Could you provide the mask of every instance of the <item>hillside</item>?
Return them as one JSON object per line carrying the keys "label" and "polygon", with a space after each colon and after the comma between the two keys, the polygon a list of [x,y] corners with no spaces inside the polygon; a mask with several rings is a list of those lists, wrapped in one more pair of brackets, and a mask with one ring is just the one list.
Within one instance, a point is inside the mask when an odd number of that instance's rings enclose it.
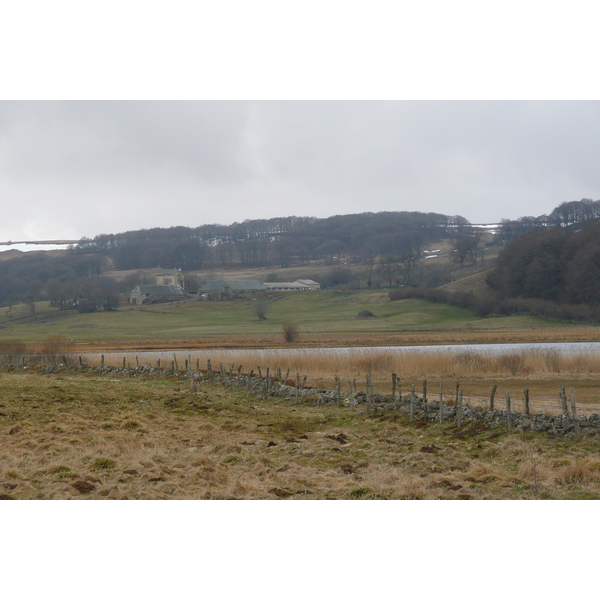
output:
{"label": "hillside", "polygon": [[[189,336],[274,336],[284,320],[299,323],[306,336],[357,336],[364,340],[368,332],[374,340],[397,332],[460,329],[506,329],[512,326],[539,327],[535,317],[544,316],[559,320],[585,323],[598,321],[595,307],[574,305],[597,289],[596,270],[586,267],[595,264],[597,223],[584,221],[595,212],[576,211],[596,204],[583,201],[567,208],[567,222],[549,228],[549,220],[518,221],[539,229],[503,243],[503,234],[470,225],[466,219],[432,213],[396,212],[341,215],[324,219],[290,217],[282,219],[248,221],[227,226],[209,225],[135,231],[86,239],[70,250],[22,252],[11,250],[0,255],[0,305],[5,307],[0,320],[0,333],[5,336],[20,330],[26,338],[40,339],[42,324],[52,322],[58,331],[68,321],[74,327],[103,328],[93,339],[183,339]],[[192,297],[210,279],[257,279],[266,283],[311,279],[319,282],[323,291],[353,292],[340,303],[325,294],[317,294],[308,302],[300,296],[270,297],[272,315],[260,330],[246,324],[252,307],[240,303],[229,307],[224,303],[209,309],[182,302],[183,309],[142,307],[149,314],[174,314],[185,322],[175,327],[168,318],[142,320],[127,304],[130,291],[139,284],[153,284],[163,268],[183,267],[185,291]],[[577,250],[574,263],[587,268],[565,269],[564,281],[572,281],[575,273],[594,273],[593,281],[580,276],[567,294],[535,297],[535,302],[524,301],[522,288],[552,284],[551,277],[537,277],[538,256],[528,256],[528,268],[520,288],[510,258],[516,247],[531,253],[527,240],[539,238],[542,255],[548,238],[566,240],[559,262],[566,265],[572,248],[592,236],[593,253]],[[382,300],[379,319],[356,324],[353,310],[362,303],[349,300],[363,290]],[[416,305],[418,298],[428,300],[404,317],[398,316],[407,307]],[[546,274],[558,271],[542,256]],[[565,307],[554,301],[565,297],[575,304]],[[519,315],[529,315],[516,325],[510,320]],[[388,290],[396,303],[388,304]],[[480,324],[482,314],[490,317]],[[211,313],[210,324],[203,319]],[[498,322],[498,315],[509,317]]]}
{"label": "hillside", "polygon": [[[37,305],[36,323],[22,306],[10,322],[4,317],[0,324],[0,340],[6,343],[14,339],[39,346],[48,335],[61,334],[77,343],[93,343],[114,347],[262,346],[269,347],[285,345],[281,334],[283,322],[295,322],[300,330],[299,346],[385,345],[487,341],[530,341],[534,339],[597,339],[597,330],[586,327],[575,328],[529,316],[493,317],[484,318],[467,309],[452,305],[415,299],[396,302],[390,301],[386,290],[322,291],[281,293],[269,297],[267,320],[259,321],[249,300],[214,302],[187,301],[134,307],[128,306],[115,311],[80,314],[73,310],[59,311],[43,303]],[[358,319],[357,314],[366,309],[377,315],[375,319]]]}

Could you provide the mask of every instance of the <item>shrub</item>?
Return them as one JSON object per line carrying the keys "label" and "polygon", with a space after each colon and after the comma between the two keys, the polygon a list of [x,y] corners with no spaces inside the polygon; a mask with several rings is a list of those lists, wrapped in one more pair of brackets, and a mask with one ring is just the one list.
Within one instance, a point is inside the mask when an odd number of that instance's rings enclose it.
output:
{"label": "shrub", "polygon": [[570,485],[582,484],[594,479],[594,478],[588,467],[583,462],[577,461],[576,462],[565,467],[557,477],[555,482]]}
{"label": "shrub", "polygon": [[502,367],[508,369],[513,376],[518,372],[522,371],[525,363],[525,356],[523,352],[518,352],[508,352],[501,354],[498,358],[498,362]]}
{"label": "shrub", "polygon": [[292,343],[299,339],[299,328],[297,324],[289,322],[282,323],[282,334],[285,342]]}
{"label": "shrub", "polygon": [[47,337],[44,342],[42,348],[42,353],[46,356],[54,363],[59,359],[66,355],[70,354],[73,350],[73,344],[68,338],[60,334],[52,334]]}
{"label": "shrub", "polygon": [[0,359],[5,358],[12,356],[21,356],[30,353],[30,348],[24,343],[18,340],[7,340],[0,342]]}
{"label": "shrub", "polygon": [[543,356],[544,362],[548,371],[554,373],[560,373],[561,358],[561,354],[558,349],[554,348],[550,348],[543,351]]}

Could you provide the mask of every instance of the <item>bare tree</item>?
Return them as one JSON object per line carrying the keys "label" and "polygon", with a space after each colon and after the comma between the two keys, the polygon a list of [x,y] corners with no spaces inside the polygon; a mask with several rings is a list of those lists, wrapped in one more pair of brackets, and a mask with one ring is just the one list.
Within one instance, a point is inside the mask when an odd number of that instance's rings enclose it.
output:
{"label": "bare tree", "polygon": [[379,272],[387,283],[390,288],[398,272],[398,260],[396,256],[392,254],[387,254],[379,257],[379,266],[378,270]]}
{"label": "bare tree", "polygon": [[462,268],[467,258],[472,264],[476,264],[480,248],[480,244],[483,232],[472,228],[471,230],[456,237],[452,243],[452,247],[454,254],[454,261],[459,263]]}
{"label": "bare tree", "polygon": [[38,288],[33,284],[27,291],[25,295],[25,301],[29,309],[30,315],[32,316],[34,323],[37,323],[36,304],[38,297],[39,292]]}
{"label": "bare tree", "polygon": [[253,307],[253,312],[257,317],[259,321],[267,320],[267,315],[269,307],[267,300],[263,299],[259,299],[254,302]]}

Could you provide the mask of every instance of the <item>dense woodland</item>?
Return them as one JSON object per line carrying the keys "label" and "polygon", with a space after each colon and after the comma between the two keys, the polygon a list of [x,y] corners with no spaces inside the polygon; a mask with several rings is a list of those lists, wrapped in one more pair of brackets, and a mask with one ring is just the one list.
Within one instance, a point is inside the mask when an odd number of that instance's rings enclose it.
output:
{"label": "dense woodland", "polygon": [[92,253],[110,257],[116,269],[123,270],[150,268],[167,265],[175,265],[187,271],[236,265],[255,266],[271,265],[284,267],[294,264],[307,264],[318,261],[325,261],[334,264],[342,255],[355,264],[383,254],[403,255],[420,253],[422,244],[430,240],[447,237],[462,227],[468,226],[468,221],[460,216],[452,217],[434,213],[404,212],[381,212],[334,216],[324,219],[293,217],[246,221],[229,225],[204,225],[195,228],[185,227],[159,228],[133,231],[112,235],[101,235],[91,240],[82,240],[73,251],[86,254]]}
{"label": "dense woodland", "polygon": [[499,257],[494,273],[488,277],[488,282],[498,293],[501,298],[534,298],[569,304],[600,304],[600,220],[590,221],[575,229],[556,227],[543,230],[534,230],[512,240],[503,250]]}
{"label": "dense woodland", "polygon": [[[471,226],[465,218],[434,213],[406,212],[384,212],[334,216],[329,218],[293,217],[246,221],[229,225],[159,228],[99,236],[84,240],[58,257],[43,253],[30,253],[0,262],[0,303],[9,309],[17,302],[29,303],[33,312],[36,300],[47,299],[60,308],[76,308],[83,312],[116,309],[121,297],[140,283],[153,283],[134,271],[140,269],[178,267],[188,272],[239,267],[306,265],[309,274],[311,264],[331,265],[331,269],[321,280],[322,287],[398,287],[394,297],[414,296],[420,288],[422,297],[460,303],[486,313],[531,312],[534,300],[539,314],[547,314],[540,306],[598,306],[600,295],[600,201],[585,200],[562,203],[547,216],[522,218],[515,221],[503,220],[495,238],[505,245],[494,271],[486,280],[496,299],[467,297],[452,299],[430,289],[448,282],[449,269],[419,261],[425,244],[443,239],[451,241],[455,268],[476,264],[482,257],[481,230]],[[120,281],[107,276],[112,269],[132,271],[130,276]],[[190,292],[198,282],[187,279]]]}

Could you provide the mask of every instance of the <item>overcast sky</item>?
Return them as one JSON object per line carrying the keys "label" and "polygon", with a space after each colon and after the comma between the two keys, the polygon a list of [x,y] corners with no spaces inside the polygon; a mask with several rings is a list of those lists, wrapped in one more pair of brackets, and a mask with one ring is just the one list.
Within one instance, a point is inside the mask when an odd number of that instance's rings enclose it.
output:
{"label": "overcast sky", "polygon": [[290,215],[323,217],[347,213],[414,210],[464,216],[474,223],[548,213],[561,202],[600,197],[600,171],[597,165],[600,147],[600,103],[595,101],[312,101],[6,101],[0,103],[0,194],[4,211],[0,226],[0,240],[78,238],[144,228],[221,223]]}

